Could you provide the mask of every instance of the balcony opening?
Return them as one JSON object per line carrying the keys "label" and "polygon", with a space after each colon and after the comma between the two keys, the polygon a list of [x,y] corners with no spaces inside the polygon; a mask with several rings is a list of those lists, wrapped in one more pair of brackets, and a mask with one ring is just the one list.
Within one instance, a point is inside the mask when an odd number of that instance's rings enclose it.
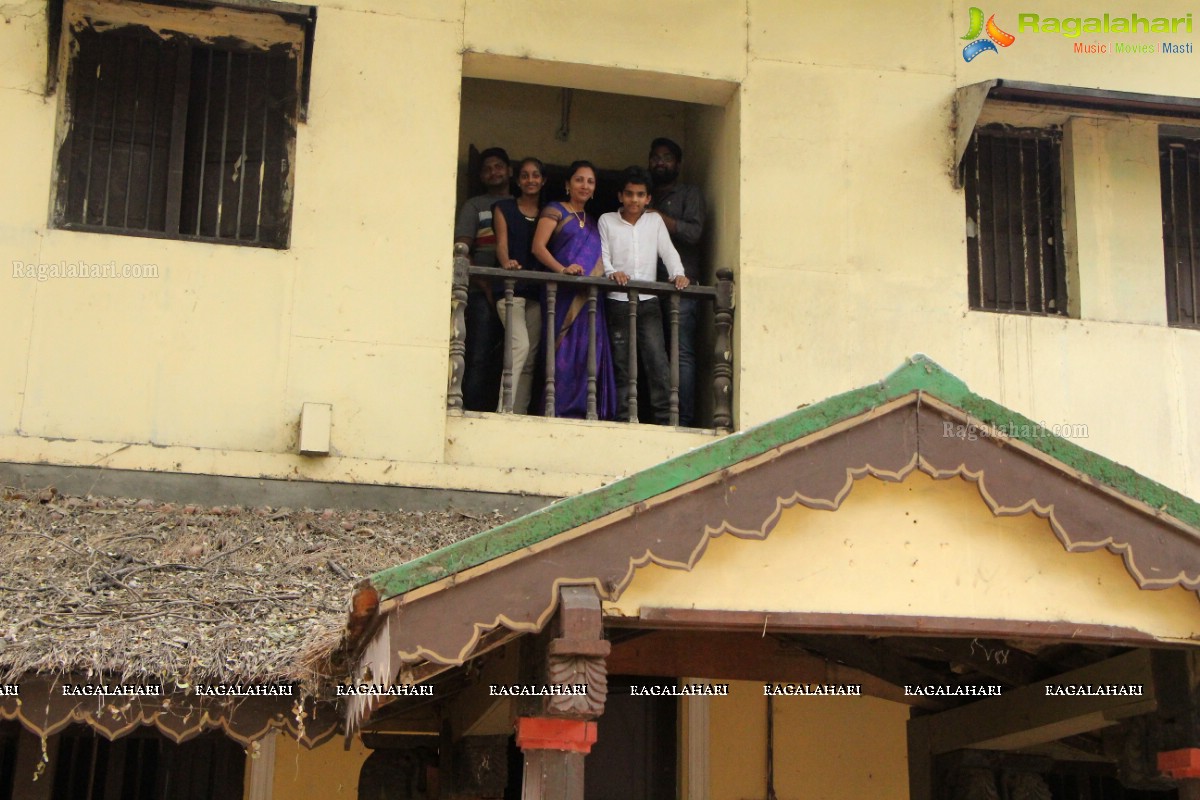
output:
{"label": "balcony opening", "polygon": [[[731,89],[699,96],[702,102],[467,76],[462,85],[455,239],[469,242],[471,274],[463,320],[465,341],[461,407],[467,411],[628,420],[636,407],[636,421],[699,428],[730,429],[731,368],[718,366],[714,353],[719,323],[732,318],[716,314],[718,271],[733,269],[737,255],[738,156],[736,100]],[[584,298],[577,315],[603,317],[607,291],[617,287],[600,274],[577,281],[547,271],[535,258],[533,269],[480,275],[476,267],[495,265],[494,231],[486,201],[478,200],[464,216],[464,205],[483,195],[520,195],[517,179],[522,159],[532,155],[544,164],[540,206],[566,201],[569,164],[584,159],[594,164],[595,190],[576,220],[593,225],[606,212],[618,211],[625,167],[650,168],[651,143],[660,138],[670,139],[682,151],[677,177],[661,165],[652,179],[671,188],[657,193],[651,185],[652,207],[671,215],[672,240],[693,287],[680,293],[667,284],[664,264],[659,264],[656,287],[644,286],[641,323],[621,317],[621,329],[640,330],[644,358],[629,362],[621,384],[630,397],[623,414],[605,410],[603,364],[608,326],[601,323],[594,343],[580,344],[580,359],[590,344],[595,364],[580,365],[580,380],[599,396],[563,406],[564,375],[547,380],[556,356],[547,359],[543,319],[541,336],[528,323],[529,358],[535,361],[530,389],[519,393],[520,372],[505,364],[506,328],[500,316],[510,314],[505,298],[505,278],[515,279],[514,294],[538,303],[540,315],[553,302],[560,348],[564,321],[573,320],[569,296]],[[653,315],[662,315],[667,362],[677,359],[667,377],[671,394],[668,417],[662,403],[662,382],[647,379],[661,374],[653,358],[647,358]],[[501,188],[483,183],[489,148],[503,148],[512,164],[513,180]],[[687,327],[694,311],[695,328],[689,360]],[[673,331],[684,329],[677,342],[684,352],[672,355]],[[557,394],[547,405],[547,387],[557,386]],[[462,237],[464,219],[476,236]],[[699,241],[691,230],[686,225],[699,222]],[[694,378],[687,377],[689,361],[694,364]],[[567,302],[550,301],[548,291]],[[453,386],[449,406],[456,407]],[[714,376],[725,380],[714,388]]]}

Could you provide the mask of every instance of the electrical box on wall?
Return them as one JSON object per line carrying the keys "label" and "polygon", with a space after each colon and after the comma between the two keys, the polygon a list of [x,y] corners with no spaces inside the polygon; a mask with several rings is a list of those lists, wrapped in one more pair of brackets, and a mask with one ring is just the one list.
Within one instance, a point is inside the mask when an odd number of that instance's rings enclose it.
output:
{"label": "electrical box on wall", "polygon": [[300,422],[299,452],[304,455],[328,455],[330,451],[330,445],[332,414],[332,405],[323,403],[306,403],[302,407]]}

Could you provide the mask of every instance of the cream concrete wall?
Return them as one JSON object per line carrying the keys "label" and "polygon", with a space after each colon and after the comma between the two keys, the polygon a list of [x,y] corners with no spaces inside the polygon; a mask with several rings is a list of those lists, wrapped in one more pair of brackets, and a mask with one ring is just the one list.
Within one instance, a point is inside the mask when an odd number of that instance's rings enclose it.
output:
{"label": "cream concrete wall", "polygon": [[354,739],[348,751],[344,748],[342,739],[338,736],[311,751],[287,737],[280,737],[276,745],[272,795],[275,800],[357,800],[359,774],[363,763],[372,751],[363,746],[360,740]]}
{"label": "cream concrete wall", "polygon": [[765,797],[766,731],[766,699],[760,684],[745,682],[730,682],[730,695],[726,698],[711,698],[709,708],[709,800],[742,800],[755,797]]}
{"label": "cream concrete wall", "polygon": [[[45,8],[39,3],[6,4],[0,34],[0,155],[8,190],[0,201],[0,256],[6,261],[156,263],[158,278],[40,282],[0,276],[0,431],[0,458],[191,472],[572,494],[705,441],[695,435],[600,427],[562,437],[557,426],[520,420],[447,418],[444,409],[453,214],[464,142],[491,143],[502,126],[515,156],[536,132],[543,157],[642,162],[647,137],[666,128],[687,147],[687,178],[704,186],[709,200],[711,262],[737,268],[736,421],[743,428],[886,375],[913,352],[926,352],[978,391],[1040,421],[1088,426],[1079,443],[1194,496],[1200,495],[1200,439],[1187,413],[1200,399],[1197,333],[1164,327],[1153,120],[1069,114],[1079,282],[1079,320],[1035,319],[968,311],[966,305],[963,196],[952,184],[952,98],[955,87],[995,77],[1195,97],[1195,55],[1123,59],[1074,55],[1065,36],[1021,34],[1013,47],[963,63],[964,8],[948,3],[800,5],[782,0],[667,2],[652,11],[627,0],[566,10],[548,0],[513,7],[498,0],[335,0],[320,3],[309,118],[298,130],[292,248],[274,251],[57,231],[47,228],[58,96],[43,100]],[[294,456],[298,412],[304,401],[333,404],[332,458]],[[573,140],[557,144],[558,86],[576,87]],[[1014,0],[988,9],[1003,23],[1025,9]],[[1089,14],[1080,2],[1057,2],[1042,14]],[[1153,13],[1185,14],[1177,0]],[[519,462],[505,450],[520,436]]]}
{"label": "cream concrete wall", "polygon": [[525,58],[735,81],[745,74],[747,5],[725,0],[665,0],[650,7],[628,0],[615,3],[573,5],[568,8],[553,0],[530,0],[517,7],[503,0],[465,0],[463,46],[469,51]]}
{"label": "cream concrete wall", "polygon": [[[1189,642],[1200,629],[1200,609],[1195,594],[1178,587],[1159,591],[1139,590],[1118,556],[1106,552],[1066,553],[1047,522],[1030,513],[1017,517],[994,517],[975,485],[959,479],[936,481],[916,470],[899,484],[865,477],[857,482],[836,512],[810,510],[800,505],[783,511],[770,537],[760,541],[721,536],[712,539],[692,572],[651,565],[638,570],[624,595],[605,606],[607,615],[637,617],[641,608],[681,608],[947,617],[1078,623],[1125,627],[1170,641]],[[1109,534],[1104,531],[1067,531],[1074,540],[1095,541]]]}
{"label": "cream concrete wall", "polygon": [[[1087,426],[1078,442],[1193,496],[1197,495],[1196,433],[1185,428],[1188,410],[1196,405],[1194,366],[1177,358],[1192,349],[1196,332],[1165,328],[1155,122],[1129,117],[1096,121],[1068,113],[1074,146],[1081,320],[1028,319],[967,310],[963,195],[949,181],[953,154],[951,97],[956,86],[997,78],[1196,97],[1197,55],[1133,59],[1076,56],[1062,35],[1026,35],[1000,54],[984,53],[968,65],[961,58],[966,8],[952,5],[842,3],[823,10],[780,2],[751,2],[748,72],[740,90],[742,185],[736,356],[739,424],[747,427],[844,390],[879,380],[910,352],[925,352],[981,393],[1051,425]],[[1039,6],[1041,15],[1084,15],[1096,11],[1077,2]],[[1012,30],[1022,5],[1014,2],[985,9]],[[1154,12],[1181,16],[1189,10],[1184,3],[1169,3]],[[1136,386],[1138,403],[1126,400]]]}
{"label": "cream concrete wall", "polygon": [[[848,798],[878,798],[882,800],[905,800],[908,796],[906,737],[907,706],[871,697],[795,697],[774,699],[775,735],[774,747],[775,785],[778,800],[844,800]],[[729,698],[710,698],[709,774],[708,797],[712,800],[739,800],[765,796],[766,732],[766,700],[761,683],[731,682]]]}

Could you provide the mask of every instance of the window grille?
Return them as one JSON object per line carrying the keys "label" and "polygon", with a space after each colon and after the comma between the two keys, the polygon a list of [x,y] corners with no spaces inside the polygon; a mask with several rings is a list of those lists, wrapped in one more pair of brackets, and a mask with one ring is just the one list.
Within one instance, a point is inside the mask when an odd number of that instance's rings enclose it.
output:
{"label": "window grille", "polygon": [[177,744],[151,732],[136,732],[112,742],[81,726],[72,726],[60,734],[58,752],[50,766],[52,773],[43,778],[52,782],[46,795],[52,800],[238,800],[243,796],[245,752],[238,744],[220,733],[211,733]]}
{"label": "window grille", "polygon": [[971,309],[1046,315],[1067,314],[1066,282],[1062,243],[1061,134],[1056,130],[1043,129],[1021,130],[1002,127],[985,127],[974,132],[963,161],[967,213],[968,295]]}
{"label": "window grille", "polygon": [[182,37],[165,39],[141,28],[133,26],[101,30],[85,27],[73,32],[77,49],[69,70],[67,135],[60,153],[55,223],[62,228],[284,248],[288,244],[290,213],[290,158],[297,114],[297,60],[290,44],[259,51],[229,38],[213,45]]}

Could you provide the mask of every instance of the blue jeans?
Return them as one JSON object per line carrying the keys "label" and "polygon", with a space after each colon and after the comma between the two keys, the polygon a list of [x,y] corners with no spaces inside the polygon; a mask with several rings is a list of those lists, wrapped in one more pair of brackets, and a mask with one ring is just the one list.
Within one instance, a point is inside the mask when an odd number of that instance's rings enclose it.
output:
{"label": "blue jeans", "polygon": [[[699,299],[691,297],[679,297],[679,424],[683,427],[692,427],[694,419],[694,411],[696,372],[695,342],[698,323],[701,308]],[[664,298],[663,314],[664,330],[664,337],[668,347],[667,353],[669,359],[671,335],[670,326],[669,300]]]}

